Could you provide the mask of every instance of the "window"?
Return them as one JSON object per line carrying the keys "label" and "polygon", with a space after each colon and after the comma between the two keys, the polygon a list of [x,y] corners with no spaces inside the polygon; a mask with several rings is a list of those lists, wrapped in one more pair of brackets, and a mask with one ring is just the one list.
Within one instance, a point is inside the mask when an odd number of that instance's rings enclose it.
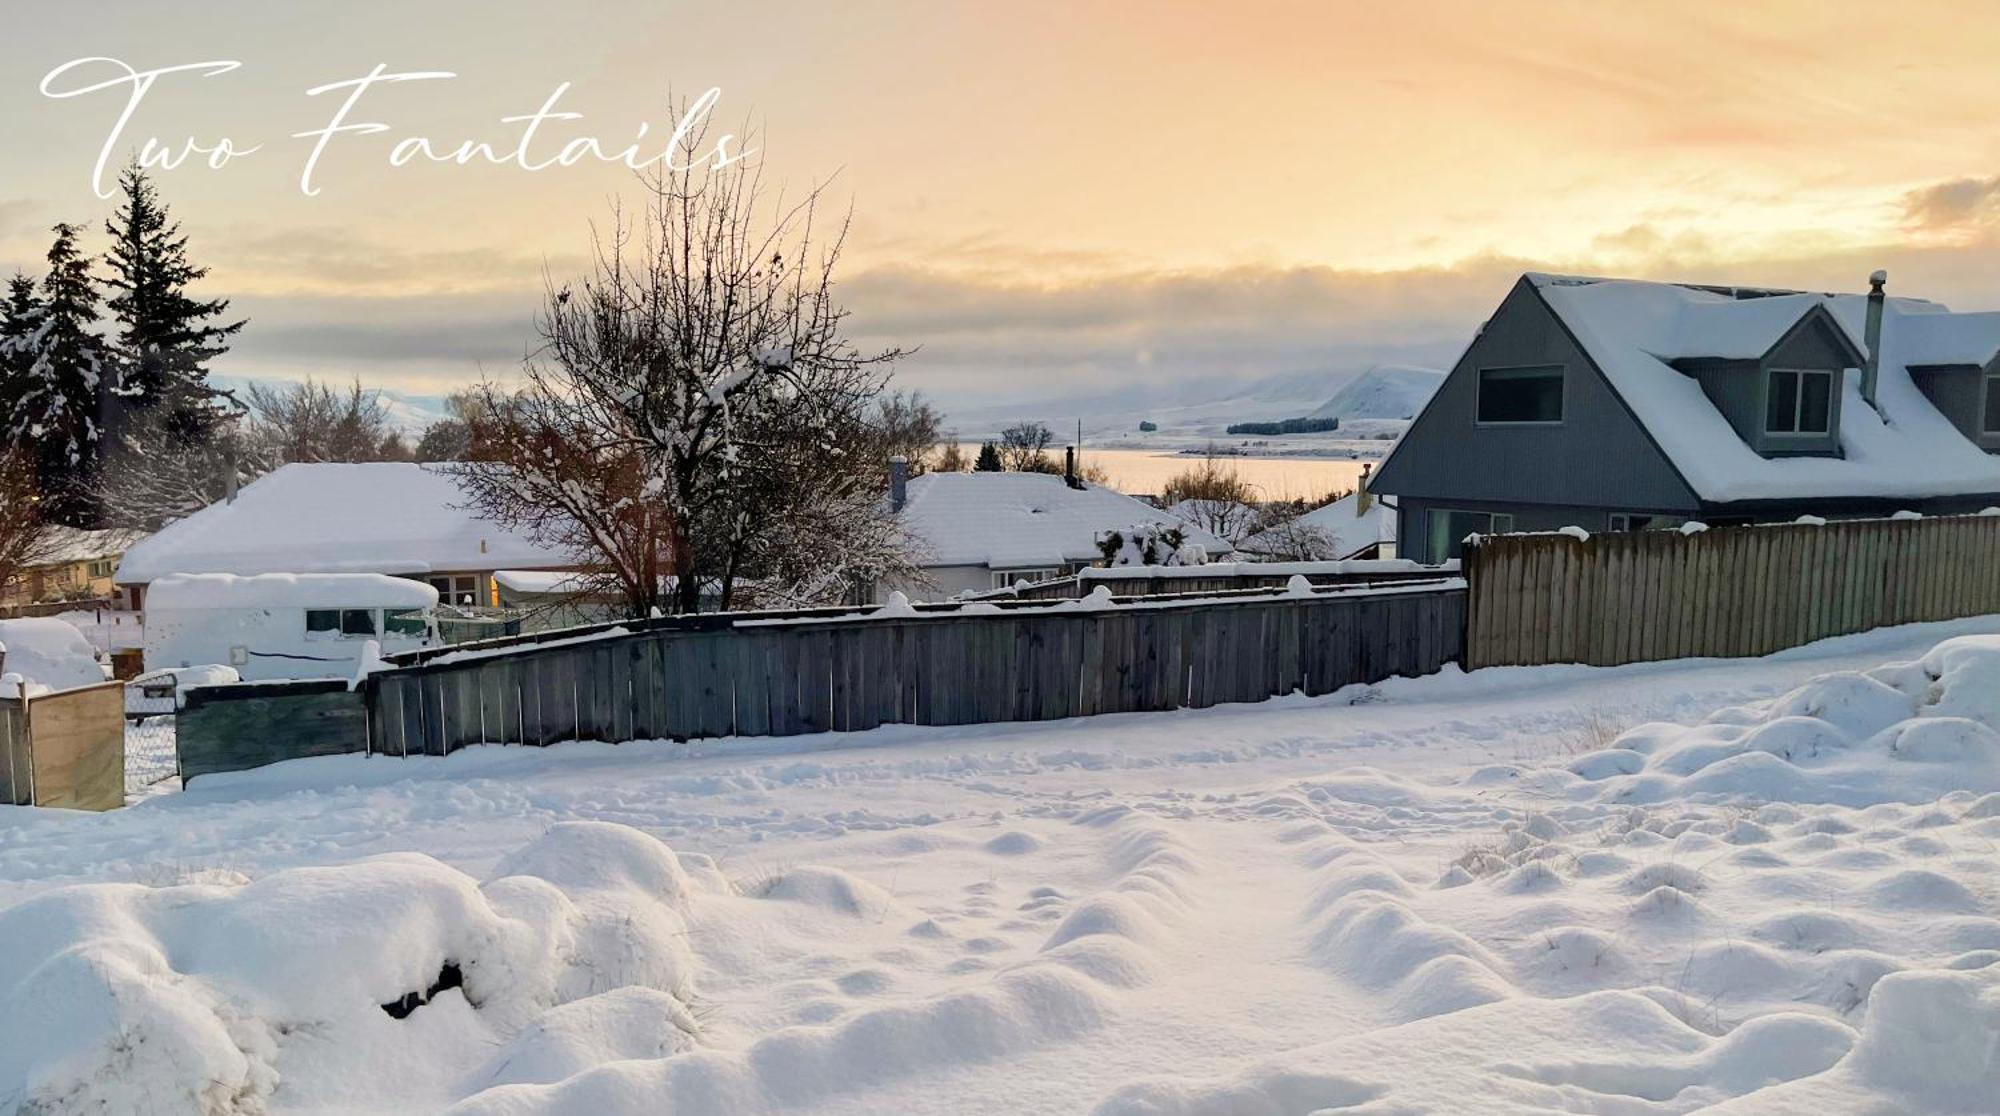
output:
{"label": "window", "polygon": [[109,560],[92,561],[89,566],[89,577],[96,578],[109,577],[113,575],[114,563]]}
{"label": "window", "polygon": [[418,609],[389,609],[384,611],[384,629],[385,635],[420,638],[427,634],[427,622],[422,611]]}
{"label": "window", "polygon": [[999,589],[1008,588],[1021,581],[1032,583],[1053,578],[1059,576],[1061,570],[1052,568],[1026,568],[1020,569],[993,570],[991,576],[992,588]]}
{"label": "window", "polygon": [[375,611],[370,609],[311,609],[306,611],[306,634],[309,639],[359,638],[374,638],[377,634]]}
{"label": "window", "polygon": [[1781,434],[1822,435],[1829,433],[1833,377],[1830,371],[1772,369],[1768,378],[1765,429],[1767,433]]}
{"label": "window", "polygon": [[1481,368],[1478,373],[1476,419],[1481,424],[1560,423],[1563,418],[1564,368],[1558,365],[1491,368]]}
{"label": "window", "polygon": [[2000,375],[1988,375],[1983,378],[1982,420],[1980,429],[1982,434],[2000,435],[2000,382]]}
{"label": "window", "polygon": [[1462,542],[1469,535],[1511,532],[1513,528],[1513,517],[1509,514],[1433,509],[1426,514],[1429,531],[1429,561],[1436,562],[1457,559],[1462,556]]}
{"label": "window", "polygon": [[1630,532],[1648,529],[1653,524],[1655,517],[1646,515],[1620,514],[1611,514],[1609,518],[1609,529],[1613,532]]}

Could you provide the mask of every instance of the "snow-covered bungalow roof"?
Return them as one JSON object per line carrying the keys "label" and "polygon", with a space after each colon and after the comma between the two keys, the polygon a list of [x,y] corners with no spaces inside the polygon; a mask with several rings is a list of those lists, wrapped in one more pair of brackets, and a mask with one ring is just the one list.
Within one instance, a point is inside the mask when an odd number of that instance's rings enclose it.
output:
{"label": "snow-covered bungalow roof", "polygon": [[923,543],[927,566],[984,565],[994,569],[1046,567],[1101,558],[1096,542],[1098,534],[1149,522],[1182,528],[1187,542],[1201,547],[1212,557],[1230,552],[1229,544],[1131,496],[1092,483],[1073,490],[1061,476],[1033,472],[929,473],[909,481],[902,521],[906,531]]}
{"label": "snow-covered bungalow roof", "polygon": [[362,572],[401,575],[514,568],[556,567],[572,564],[562,552],[539,545],[465,508],[466,498],[454,477],[435,468],[410,463],[288,464],[244,487],[233,502],[219,502],[167,527],[126,550],[115,577],[120,584],[145,584],[173,573],[327,573]]}
{"label": "snow-covered bungalow roof", "polygon": [[134,529],[117,528],[94,530],[58,525],[46,530],[44,536],[37,540],[27,558],[28,563],[34,565],[64,565],[115,557],[145,537],[145,532]]}
{"label": "snow-covered bungalow roof", "polygon": [[1804,318],[1823,306],[1851,346],[1857,366],[1863,353],[1866,295],[1782,293],[1739,298],[1726,291],[1663,283],[1529,274],[1528,278],[1699,497],[1711,502],[1820,497],[1922,497],[2000,493],[2000,458],[1982,451],[1932,405],[1910,377],[1908,368],[1940,364],[1988,364],[2000,351],[2000,314],[1954,314],[1937,304],[1918,299],[1888,298],[1884,307],[1876,408],[1860,398],[1858,373],[1843,377],[1839,435],[1840,457],[1763,457],[1744,442],[1694,379],[1670,366],[1671,361],[1702,358],[1751,359],[1761,357]]}
{"label": "snow-covered bungalow roof", "polygon": [[[1345,559],[1382,543],[1393,543],[1396,538],[1396,513],[1378,498],[1371,500],[1367,511],[1357,514],[1360,493],[1351,493],[1299,517],[1295,523],[1316,529],[1332,540],[1335,559]],[[1267,532],[1244,539],[1239,548],[1248,553],[1264,553],[1259,541]]]}

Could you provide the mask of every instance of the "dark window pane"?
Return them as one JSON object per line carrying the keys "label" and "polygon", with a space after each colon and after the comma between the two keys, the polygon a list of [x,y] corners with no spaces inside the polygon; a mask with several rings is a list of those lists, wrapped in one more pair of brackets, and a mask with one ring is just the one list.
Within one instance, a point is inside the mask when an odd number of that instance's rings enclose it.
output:
{"label": "dark window pane", "polygon": [[1563,414],[1563,369],[1559,366],[1480,369],[1478,383],[1477,420],[1483,423],[1537,422],[1560,422]]}
{"label": "dark window pane", "polygon": [[308,632],[334,632],[339,630],[340,622],[340,614],[338,610],[308,610],[306,614],[306,628]]}
{"label": "dark window pane", "polygon": [[1801,432],[1824,433],[1829,432],[1831,375],[1824,373],[1801,373],[1799,377],[1800,385],[1800,400],[1798,428]]}
{"label": "dark window pane", "polygon": [[1485,513],[1475,512],[1434,510],[1429,513],[1429,525],[1431,529],[1431,561],[1440,561],[1462,558],[1463,541],[1468,535],[1502,532],[1511,529],[1511,516],[1496,517]]}
{"label": "dark window pane", "polygon": [[373,610],[357,609],[342,610],[340,618],[341,631],[343,635],[368,637],[376,635]]}
{"label": "dark window pane", "polygon": [[1983,433],[2000,433],[2000,378],[1986,378],[1985,387],[1982,428]]}
{"label": "dark window pane", "polygon": [[1767,404],[1766,431],[1779,433],[1792,432],[1797,430],[1798,373],[1789,371],[1774,371],[1770,373]]}

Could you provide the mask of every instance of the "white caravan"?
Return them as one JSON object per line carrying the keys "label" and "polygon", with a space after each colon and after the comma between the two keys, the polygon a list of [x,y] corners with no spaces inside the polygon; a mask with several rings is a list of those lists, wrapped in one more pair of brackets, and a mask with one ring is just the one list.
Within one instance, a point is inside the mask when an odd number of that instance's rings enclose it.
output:
{"label": "white caravan", "polygon": [[379,574],[262,574],[251,576],[212,574],[168,574],[153,581],[146,592],[144,657],[146,671],[209,664],[230,665],[245,681],[354,677],[367,642],[375,641],[383,654],[436,644],[435,610],[439,592],[427,583]]}

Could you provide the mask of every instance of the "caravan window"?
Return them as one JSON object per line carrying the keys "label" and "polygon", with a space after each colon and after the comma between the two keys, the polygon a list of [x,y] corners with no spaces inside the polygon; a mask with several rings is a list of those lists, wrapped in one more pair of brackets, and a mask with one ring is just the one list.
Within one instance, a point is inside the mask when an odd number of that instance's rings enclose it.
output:
{"label": "caravan window", "polygon": [[421,637],[427,634],[427,624],[422,611],[418,609],[391,609],[384,612],[384,624],[385,634],[393,636]]}
{"label": "caravan window", "polygon": [[374,611],[370,609],[311,609],[306,611],[306,631],[308,638],[372,638],[378,635]]}

